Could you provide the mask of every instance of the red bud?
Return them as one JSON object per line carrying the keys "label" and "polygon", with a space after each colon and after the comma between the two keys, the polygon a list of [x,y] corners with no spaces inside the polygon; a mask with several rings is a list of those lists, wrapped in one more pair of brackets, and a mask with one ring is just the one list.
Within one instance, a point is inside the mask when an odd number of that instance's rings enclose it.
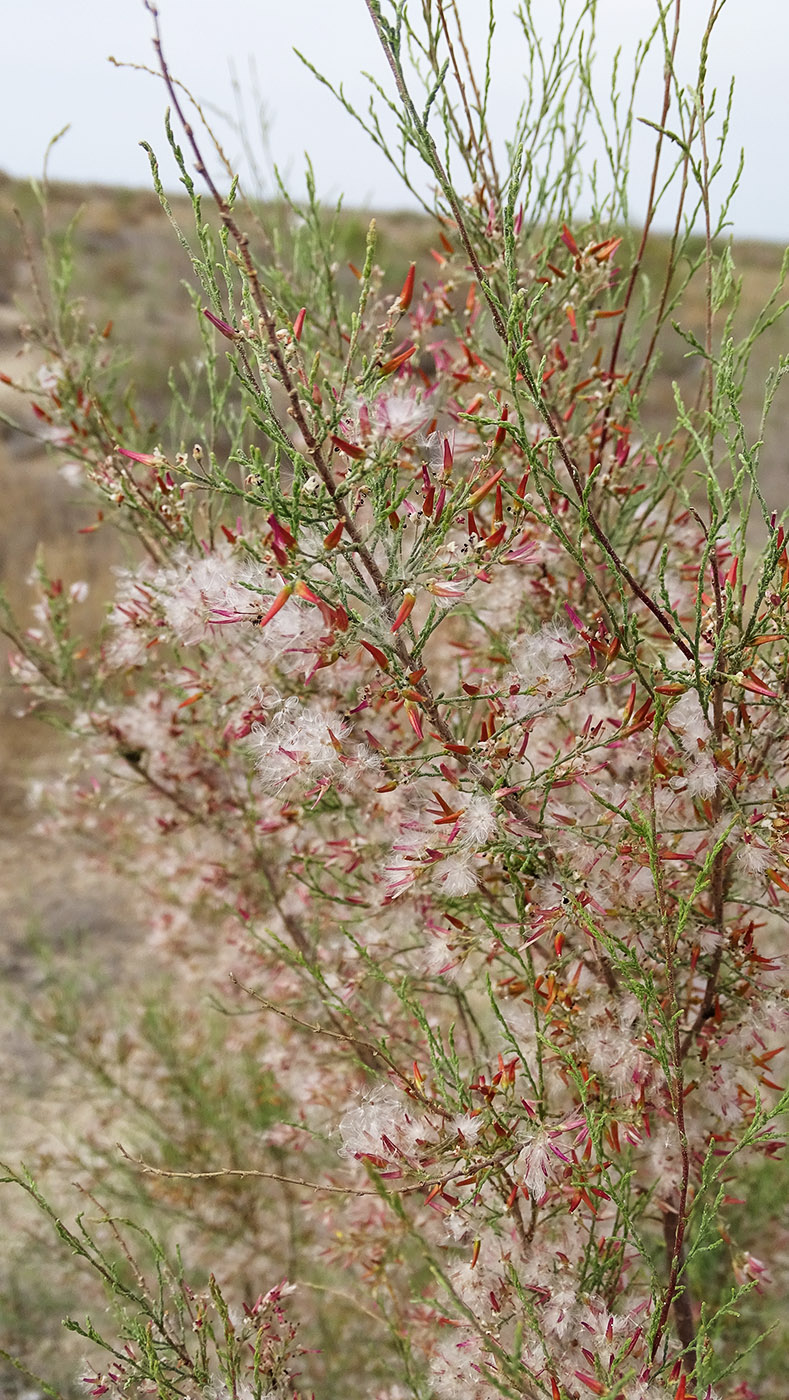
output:
{"label": "red bud", "polygon": [[405,279],[400,296],[399,304],[401,311],[407,311],[410,305],[413,296],[415,276],[415,263],[411,263],[410,267]]}

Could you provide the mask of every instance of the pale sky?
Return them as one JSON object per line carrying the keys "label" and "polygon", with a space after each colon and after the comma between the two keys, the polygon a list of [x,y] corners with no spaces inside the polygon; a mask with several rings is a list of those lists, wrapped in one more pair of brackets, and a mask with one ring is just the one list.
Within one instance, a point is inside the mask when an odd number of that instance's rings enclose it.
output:
{"label": "pale sky", "polygon": [[[271,153],[296,194],[303,186],[304,151],[312,157],[319,194],[333,200],[342,192],[347,206],[407,207],[410,199],[394,174],[349,117],[293,56],[294,45],[363,109],[370,91],[360,73],[366,69],[388,86],[388,76],[363,0],[158,0],[165,47],[172,68],[200,99],[228,112],[235,108],[231,72],[249,95],[253,63],[267,118]],[[139,0],[4,0],[6,17],[0,63],[0,170],[19,176],[39,175],[48,140],[66,124],[72,127],[51,155],[50,172],[55,179],[149,186],[148,161],[137,143],[147,139],[161,156],[167,185],[176,185],[163,134],[164,93],[160,82],[144,73],[114,68],[107,56],[133,63],[153,63],[150,18]],[[710,76],[723,94],[732,75],[736,78],[729,169],[743,145],[746,150],[746,170],[732,213],[735,235],[789,241],[789,186],[786,155],[789,124],[789,0],[728,0],[716,30],[710,58]],[[492,126],[501,150],[522,99],[527,56],[508,0],[496,0],[498,25],[494,50]],[[600,99],[605,102],[611,58],[620,43],[626,52],[655,19],[657,0],[599,0]],[[682,0],[688,22],[687,51],[678,64],[686,81],[694,80],[688,57],[709,10],[709,0]],[[658,59],[646,76],[636,104],[639,115],[658,119],[662,68]],[[488,0],[458,0],[460,12],[467,17],[472,50],[481,41]],[[650,138],[643,127],[644,144],[636,151],[633,216],[644,197]],[[538,0],[534,7],[546,35],[553,33],[558,0]],[[225,127],[228,153],[244,169],[242,142]],[[270,163],[257,142],[270,193]],[[254,102],[248,97],[247,116],[254,115]],[[589,160],[601,150],[591,144]],[[577,12],[580,0],[567,0]]]}

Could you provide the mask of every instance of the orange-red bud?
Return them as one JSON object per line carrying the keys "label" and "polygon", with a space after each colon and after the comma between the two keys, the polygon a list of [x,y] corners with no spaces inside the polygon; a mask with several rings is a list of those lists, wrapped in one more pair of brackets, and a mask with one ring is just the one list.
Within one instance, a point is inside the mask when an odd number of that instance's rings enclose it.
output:
{"label": "orange-red bud", "polygon": [[323,546],[324,550],[329,551],[335,548],[339,542],[343,532],[344,526],[344,521],[340,520],[323,539]]}
{"label": "orange-red bud", "polygon": [[504,469],[502,468],[495,473],[473,492],[469,498],[467,504],[467,508],[471,510],[493,489],[504,474]]}
{"label": "orange-red bud", "polygon": [[506,435],[506,430],[505,425],[508,419],[509,413],[508,406],[505,405],[501,416],[500,423],[494,438],[494,450],[501,446],[505,439]]}
{"label": "orange-red bud", "polygon": [[364,640],[360,640],[360,644],[373,658],[382,670],[387,671],[389,667],[389,663],[387,658],[383,651],[375,645]]}
{"label": "orange-red bud", "polygon": [[379,373],[381,377],[387,376],[402,366],[415,352],[416,346],[412,345],[384,363],[380,368]]}
{"label": "orange-red bud", "polygon": [[294,589],[294,585],[289,583],[283,586],[271,605],[268,610],[260,620],[259,626],[263,627],[282,609],[292,594]]}
{"label": "orange-red bud", "polygon": [[359,445],[350,443],[339,435],[331,434],[331,440],[336,448],[355,460],[363,460],[366,455],[365,450]]}
{"label": "orange-red bud", "polygon": [[562,227],[561,239],[574,257],[580,257],[580,252],[576,242],[566,223]]}
{"label": "orange-red bud", "polygon": [[218,317],[207,308],[203,308],[203,314],[210,323],[226,338],[235,341],[239,338],[239,334],[233,327],[223,320]]}
{"label": "orange-red bud", "polygon": [[295,585],[294,592],[304,600],[318,605],[321,601],[303,580],[298,580]]}
{"label": "orange-red bud", "polygon": [[399,304],[401,311],[407,311],[410,305],[413,296],[415,277],[415,263],[411,263],[410,267],[405,279],[400,296]]}
{"label": "orange-red bud", "polygon": [[406,698],[404,705],[407,717],[412,728],[418,739],[423,739],[423,730],[421,717],[415,704]]}
{"label": "orange-red bud", "polygon": [[403,601],[399,609],[394,622],[391,628],[391,632],[394,633],[403,625],[412,612],[415,602],[415,594],[409,590],[406,590]]}

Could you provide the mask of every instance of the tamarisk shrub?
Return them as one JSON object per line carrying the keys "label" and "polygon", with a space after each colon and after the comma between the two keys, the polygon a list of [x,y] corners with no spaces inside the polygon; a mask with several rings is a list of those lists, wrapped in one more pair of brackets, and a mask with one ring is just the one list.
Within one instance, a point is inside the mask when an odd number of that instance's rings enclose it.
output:
{"label": "tamarisk shrub", "polygon": [[[206,989],[221,996],[233,1029],[220,1054],[255,1063],[279,1108],[237,1140],[230,1130],[181,1141],[150,1043],[139,1045],[134,1072],[172,1132],[148,1137],[137,1170],[190,1203],[184,1260],[213,1271],[204,1297],[147,1233],[160,1284],[128,1283],[92,1235],[57,1227],[105,1278],[121,1309],[121,1342],[81,1329],[110,1359],[91,1361],[91,1393],[276,1397],[347,1392],[347,1378],[375,1397],[720,1397],[751,1394],[729,1327],[747,1292],[768,1286],[765,1265],[736,1245],[727,1215],[749,1164],[778,1152],[775,1120],[788,1103],[774,1070],[789,1013],[779,952],[789,890],[788,557],[783,517],[759,480],[760,447],[740,415],[741,390],[755,338],[780,312],[777,291],[754,328],[734,334],[737,285],[712,196],[729,115],[717,120],[705,76],[717,5],[711,8],[693,87],[676,76],[680,2],[655,7],[650,44],[665,63],[664,109],[654,116],[651,197],[642,235],[627,229],[628,162],[636,105],[608,119],[591,66],[595,3],[543,41],[524,5],[526,99],[503,165],[487,129],[494,14],[478,75],[454,5],[367,2],[393,82],[362,122],[414,191],[413,158],[428,167],[436,234],[432,277],[413,265],[394,283],[377,265],[372,223],[354,305],[311,186],[287,244],[268,237],[263,214],[217,183],[163,53],[155,8],[156,48],[176,123],[170,140],[192,205],[204,340],[203,374],[191,398],[174,387],[173,423],[152,441],[106,387],[98,339],[39,334],[49,354],[33,402],[110,517],[142,547],[117,579],[102,636],[92,648],[72,630],[73,591],[41,569],[35,625],[7,619],[18,682],[74,734],[75,770],[50,784],[51,822],[91,831],[139,882],[155,952],[197,1020]],[[675,419],[646,430],[659,341],[695,277],[706,287],[703,335],[677,327],[698,370],[690,401],[675,387]],[[362,1323],[355,1357],[336,1360],[314,1321],[317,1294]],[[609,185],[586,189],[580,173],[584,132],[598,122],[608,137]],[[644,275],[654,217],[670,195],[677,202],[664,270],[655,286]],[[765,419],[786,366],[781,360],[764,387]],[[240,1189],[203,1200],[232,1168]],[[195,178],[208,189],[218,221],[206,215]],[[7,1169],[51,1213],[29,1179]]]}

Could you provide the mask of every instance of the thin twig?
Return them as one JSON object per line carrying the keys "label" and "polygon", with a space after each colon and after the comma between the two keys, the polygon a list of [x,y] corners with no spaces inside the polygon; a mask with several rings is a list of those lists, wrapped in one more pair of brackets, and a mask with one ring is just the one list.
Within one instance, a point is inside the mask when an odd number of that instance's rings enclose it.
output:
{"label": "thin twig", "polygon": [[[584,489],[581,474],[569,451],[564,437],[537,385],[526,352],[510,336],[500,306],[474,247],[460,203],[446,172],[431,134],[421,121],[412,100],[398,59],[393,49],[374,0],[364,0],[393,75],[399,95],[452,212],[465,251],[477,282],[488,305],[495,331],[506,348],[508,355],[522,372],[533,401],[548,429],[580,501],[584,501]],[[587,501],[586,516],[591,532],[620,575],[643,604],[653,615],[687,660],[694,660],[694,653],[679,632],[673,620],[646,591],[620,557]]]}

